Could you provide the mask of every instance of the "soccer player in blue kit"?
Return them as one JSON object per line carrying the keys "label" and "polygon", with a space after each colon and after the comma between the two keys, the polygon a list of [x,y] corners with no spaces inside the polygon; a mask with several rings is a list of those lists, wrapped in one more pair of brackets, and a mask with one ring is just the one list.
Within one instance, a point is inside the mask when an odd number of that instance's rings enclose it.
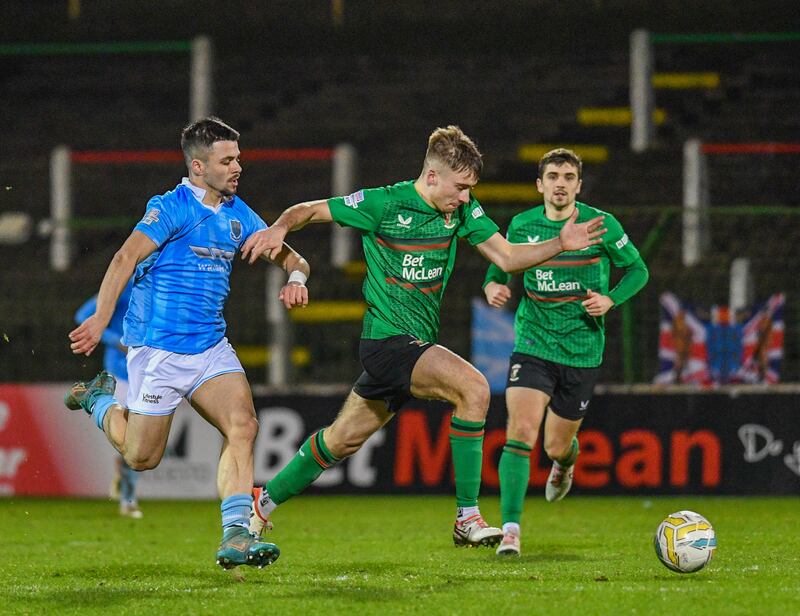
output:
{"label": "soccer player in blue kit", "polygon": [[[221,502],[223,535],[215,560],[224,568],[246,565],[261,567],[272,563],[281,553],[275,544],[263,542],[248,531],[253,481],[253,448],[258,429],[251,391],[239,359],[225,336],[224,304],[230,292],[229,279],[234,256],[250,235],[268,225],[236,195],[241,172],[238,132],[217,118],[208,117],[185,127],[180,140],[189,175],[173,190],[149,199],[144,216],[110,262],[98,292],[97,311],[69,334],[72,353],[89,355],[101,340],[119,296],[132,276],[133,288],[124,326],[129,382],[127,405],[113,399],[114,377],[103,371],[88,383],[78,382],[65,394],[65,403],[71,410],[85,410],[133,470],[156,468],[165,450],[173,414],[182,397],[224,436],[216,480]],[[275,256],[261,255],[290,274],[278,297],[287,309],[308,304],[308,263],[286,244]]]}

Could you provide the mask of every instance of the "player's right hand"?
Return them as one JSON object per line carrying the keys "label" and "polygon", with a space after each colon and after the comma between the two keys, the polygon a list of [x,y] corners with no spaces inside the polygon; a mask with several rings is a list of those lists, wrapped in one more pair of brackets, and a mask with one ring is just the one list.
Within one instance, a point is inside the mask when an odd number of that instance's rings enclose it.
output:
{"label": "player's right hand", "polygon": [[92,315],[85,320],[82,324],[69,333],[70,345],[73,354],[82,354],[89,356],[100,342],[105,326],[97,319],[96,315]]}
{"label": "player's right hand", "polygon": [[249,264],[253,264],[262,254],[273,262],[283,248],[284,239],[289,230],[283,224],[276,224],[268,228],[255,232],[249,236],[241,248],[242,258],[248,260]]}
{"label": "player's right hand", "polygon": [[569,251],[582,250],[589,246],[601,243],[603,241],[601,236],[607,232],[607,228],[601,226],[605,217],[601,215],[583,223],[576,223],[579,213],[576,206],[573,211],[560,231],[559,237],[563,251]]}
{"label": "player's right hand", "polygon": [[281,290],[279,294],[279,300],[283,302],[284,306],[289,310],[297,306],[304,307],[308,305],[308,290],[306,286],[297,282],[288,282]]}
{"label": "player's right hand", "polygon": [[492,306],[498,308],[502,307],[511,297],[511,290],[508,286],[494,282],[488,282],[484,288],[484,292],[488,303]]}

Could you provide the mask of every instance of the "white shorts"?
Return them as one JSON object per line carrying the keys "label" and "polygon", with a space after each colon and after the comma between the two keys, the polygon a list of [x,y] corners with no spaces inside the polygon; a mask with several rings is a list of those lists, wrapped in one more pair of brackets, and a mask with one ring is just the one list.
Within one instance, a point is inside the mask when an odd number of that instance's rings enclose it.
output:
{"label": "white shorts", "polygon": [[160,416],[173,414],[183,397],[190,401],[194,391],[208,380],[222,374],[245,371],[242,366],[233,348],[224,336],[217,344],[201,353],[195,354],[181,354],[146,346],[133,347],[128,350],[127,361],[129,384],[127,399],[128,411],[138,414]]}

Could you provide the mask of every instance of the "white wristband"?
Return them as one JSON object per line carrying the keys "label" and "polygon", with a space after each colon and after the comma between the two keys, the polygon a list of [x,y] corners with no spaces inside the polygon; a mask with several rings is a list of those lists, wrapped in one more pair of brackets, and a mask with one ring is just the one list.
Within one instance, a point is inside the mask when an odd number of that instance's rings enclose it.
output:
{"label": "white wristband", "polygon": [[287,284],[294,282],[298,283],[304,286],[307,280],[307,276],[303,272],[298,270],[293,270],[290,274],[288,278]]}

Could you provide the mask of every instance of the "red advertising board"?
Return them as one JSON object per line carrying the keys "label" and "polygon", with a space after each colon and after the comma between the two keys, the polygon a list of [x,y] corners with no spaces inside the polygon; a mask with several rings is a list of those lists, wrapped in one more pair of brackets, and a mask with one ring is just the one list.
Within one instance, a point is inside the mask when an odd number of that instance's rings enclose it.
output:
{"label": "red advertising board", "polygon": [[[574,494],[800,494],[800,397],[795,394],[701,394],[596,395],[580,435],[581,453],[576,464]],[[106,496],[117,454],[83,411],[67,412],[61,399],[68,384],[28,385],[0,385],[0,494],[37,495]],[[412,401],[382,430],[371,437],[358,453],[325,472],[310,489],[319,493],[452,493],[452,470],[448,432],[451,409],[445,403]],[[185,404],[176,412],[166,453],[159,467],[142,474],[138,488],[142,498],[216,498],[215,477],[221,442],[220,435]],[[255,482],[269,481],[293,456],[304,439],[313,431],[333,421],[343,396],[293,396],[257,397],[255,401],[261,427],[255,446]],[[482,494],[498,493],[497,466],[504,441],[505,404],[501,395],[492,399],[485,432]],[[531,458],[530,492],[543,489],[550,465],[538,445]]]}

